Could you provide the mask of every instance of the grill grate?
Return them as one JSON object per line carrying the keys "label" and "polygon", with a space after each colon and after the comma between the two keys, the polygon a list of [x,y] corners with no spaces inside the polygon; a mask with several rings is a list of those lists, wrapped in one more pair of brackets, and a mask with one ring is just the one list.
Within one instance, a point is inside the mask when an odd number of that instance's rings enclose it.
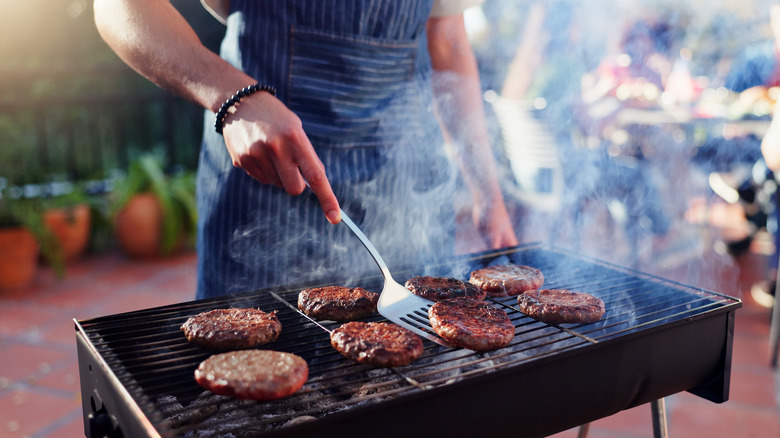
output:
{"label": "grill grate", "polygon": [[[530,245],[511,250],[452,260],[422,272],[407,272],[398,276],[434,275],[466,278],[471,270],[491,264],[516,263],[538,267],[545,275],[545,288],[565,288],[591,294],[605,301],[606,313],[598,323],[550,325],[532,320],[518,311],[516,299],[511,297],[491,300],[505,310],[516,327],[516,335],[510,346],[493,352],[484,352],[447,348],[426,340],[424,354],[410,365],[393,369],[374,368],[347,361],[330,346],[328,332],[340,323],[313,321],[296,311],[297,295],[301,287],[261,291],[150,309],[77,322],[78,329],[160,436],[184,436],[196,431],[198,436],[241,436],[272,435],[282,427],[314,418],[337,417],[366,408],[456,388],[473,379],[518,372],[527,366],[625,342],[646,334],[688,324],[736,309],[742,304],[737,299],[591,260],[554,248]],[[198,364],[216,352],[188,343],[179,330],[180,325],[190,316],[203,311],[230,306],[259,308],[265,311],[277,310],[283,329],[279,339],[265,348],[295,353],[307,360],[310,370],[309,380],[297,394],[284,400],[265,402],[236,400],[207,393],[194,382],[193,373]],[[361,286],[374,291],[381,290],[381,278],[361,280]],[[718,364],[720,373],[729,373],[730,349],[724,364]],[[82,375],[82,392],[86,399],[88,395]],[[420,315],[420,323],[427,325],[427,315]],[[380,321],[382,316],[377,315],[369,320]],[[295,431],[296,426],[280,430]]]}

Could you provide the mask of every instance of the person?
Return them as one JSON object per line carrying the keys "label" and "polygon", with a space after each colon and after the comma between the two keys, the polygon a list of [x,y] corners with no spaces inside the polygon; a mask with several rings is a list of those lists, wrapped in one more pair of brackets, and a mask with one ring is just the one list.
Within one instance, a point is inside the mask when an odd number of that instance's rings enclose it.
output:
{"label": "person", "polygon": [[[513,41],[514,50],[509,63],[496,63],[503,68],[502,81],[496,84],[497,95],[490,100],[502,131],[508,158],[520,192],[530,192],[522,202],[528,206],[523,231],[530,234],[539,232],[535,224],[542,224],[549,229],[551,240],[557,234],[565,234],[564,220],[571,215],[576,223],[580,217],[583,200],[593,184],[596,172],[589,153],[577,144],[575,138],[583,120],[580,101],[580,79],[591,66],[585,55],[587,44],[580,33],[582,26],[578,18],[582,11],[577,4],[566,0],[544,0],[524,5],[524,11],[516,14],[526,16],[518,38],[505,35],[493,35],[493,46],[500,40]],[[491,3],[496,8],[502,8],[501,2],[496,1]],[[496,28],[504,28],[498,20]]]}
{"label": "person", "polygon": [[580,94],[586,121],[581,124],[584,135],[598,139],[601,143],[593,160],[597,175],[585,198],[587,204],[592,199],[598,200],[601,208],[606,208],[612,221],[620,225],[630,248],[630,263],[636,265],[650,258],[655,263],[673,239],[673,216],[668,208],[669,200],[655,176],[659,167],[669,167],[662,157],[663,148],[657,147],[658,138],[664,134],[652,124],[623,122],[620,117],[624,110],[639,109],[655,110],[659,108],[659,99],[672,67],[670,54],[678,37],[670,15],[665,10],[655,11],[644,11],[638,16],[630,14],[623,27],[614,52],[609,51],[594,69],[582,75]]}
{"label": "person", "polygon": [[[765,183],[769,182],[770,191],[774,191],[776,175],[780,168],[780,121],[777,116],[777,109],[775,104],[769,127],[763,136],[756,141],[758,148],[753,147],[748,150],[754,151],[750,158],[752,176],[733,188],[740,196],[740,200],[746,203],[758,204],[759,213],[754,215],[764,220],[756,221],[767,229],[773,236],[774,249],[768,260],[768,267],[764,279],[751,286],[751,296],[756,303],[767,308],[773,308],[777,277],[780,242],[780,232],[776,229],[780,218],[776,194],[766,197],[769,202],[760,203],[756,191],[760,191]],[[780,86],[780,4],[774,3],[769,7],[769,21],[772,37],[747,47],[734,60],[725,81],[726,89],[752,96],[766,96],[771,88]]]}
{"label": "person", "polygon": [[[465,33],[462,12],[476,0],[415,0],[401,4],[392,0],[310,1],[214,0],[205,5],[227,25],[219,55],[203,47],[194,31],[168,0],[94,0],[95,21],[100,35],[121,59],[146,78],[205,107],[204,133],[198,171],[198,299],[247,290],[364,275],[376,267],[345,226],[337,226],[343,210],[357,223],[376,246],[390,268],[427,264],[453,253],[455,219],[452,197],[460,177],[472,194],[473,219],[493,249],[518,244],[502,195],[486,133],[477,68]],[[454,172],[452,161],[459,163],[462,173]]]}
{"label": "person", "polygon": [[590,105],[608,96],[620,100],[623,106],[646,108],[655,106],[672,68],[672,64],[670,55],[676,36],[667,16],[663,14],[653,13],[630,20],[619,41],[619,53],[605,57],[594,71],[583,76],[583,99]]}

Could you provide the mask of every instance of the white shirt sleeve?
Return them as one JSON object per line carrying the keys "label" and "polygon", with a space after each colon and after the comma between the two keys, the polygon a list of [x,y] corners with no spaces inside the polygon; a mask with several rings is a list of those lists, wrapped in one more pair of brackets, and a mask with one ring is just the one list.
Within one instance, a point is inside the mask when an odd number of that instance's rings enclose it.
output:
{"label": "white shirt sleeve", "polygon": [[435,0],[430,15],[432,17],[439,17],[451,15],[461,14],[470,7],[482,4],[485,0]]}

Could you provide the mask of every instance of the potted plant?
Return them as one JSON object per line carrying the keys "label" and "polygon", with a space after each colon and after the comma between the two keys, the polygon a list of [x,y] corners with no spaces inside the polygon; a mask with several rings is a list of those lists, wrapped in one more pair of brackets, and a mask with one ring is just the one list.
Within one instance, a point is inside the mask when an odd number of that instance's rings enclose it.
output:
{"label": "potted plant", "polygon": [[117,241],[122,250],[129,256],[139,258],[163,256],[169,255],[186,243],[194,242],[197,220],[197,213],[195,199],[195,176],[191,173],[166,174],[164,157],[158,153],[150,152],[138,156],[131,164],[125,177],[116,182],[113,193],[112,215]]}
{"label": "potted plant", "polygon": [[82,187],[68,185],[68,189],[62,194],[47,198],[43,216],[44,223],[58,239],[62,251],[63,261],[67,263],[77,259],[85,253],[90,243],[93,231],[94,217],[99,214],[99,207],[100,199],[89,195]]}
{"label": "potted plant", "polygon": [[45,226],[43,216],[43,198],[17,198],[0,191],[0,291],[5,291],[22,288],[31,284],[38,269],[39,256],[42,255],[60,277],[64,274],[63,259],[60,244],[52,232]]}

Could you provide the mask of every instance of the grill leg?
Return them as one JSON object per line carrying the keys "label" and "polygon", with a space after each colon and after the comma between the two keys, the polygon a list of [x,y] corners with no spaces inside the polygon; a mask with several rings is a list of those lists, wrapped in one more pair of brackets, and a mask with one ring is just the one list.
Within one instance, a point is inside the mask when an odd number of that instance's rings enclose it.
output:
{"label": "grill leg", "polygon": [[651,402],[652,419],[653,425],[654,438],[668,438],[667,422],[665,404],[665,400],[662,398]]}
{"label": "grill leg", "polygon": [[[778,269],[775,286],[775,298],[771,316],[770,337],[770,345],[771,367],[776,368],[778,364],[778,347],[780,343],[780,299],[778,299],[778,289],[780,289],[780,265]],[[775,249],[779,251],[780,249]]]}
{"label": "grill leg", "polygon": [[581,424],[577,437],[580,438],[587,438],[588,430],[589,432],[589,427],[590,423],[586,423],[582,425]]}
{"label": "grill leg", "polygon": [[[668,438],[667,421],[666,417],[665,400],[662,398],[651,402],[651,406],[653,430],[653,438]],[[586,438],[588,434],[590,423],[585,423],[579,427],[577,438]]]}

